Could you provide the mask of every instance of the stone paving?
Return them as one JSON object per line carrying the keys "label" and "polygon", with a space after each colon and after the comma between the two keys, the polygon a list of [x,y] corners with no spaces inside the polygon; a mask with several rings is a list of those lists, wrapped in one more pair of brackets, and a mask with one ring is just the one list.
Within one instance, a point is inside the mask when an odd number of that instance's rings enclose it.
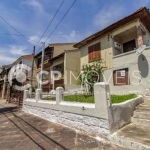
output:
{"label": "stone paving", "polygon": [[105,140],[97,141],[96,139],[63,126],[49,122],[33,115],[28,114],[21,111],[13,111],[15,112],[10,112],[0,113],[0,150],[126,150],[124,149],[111,144],[109,141]]}

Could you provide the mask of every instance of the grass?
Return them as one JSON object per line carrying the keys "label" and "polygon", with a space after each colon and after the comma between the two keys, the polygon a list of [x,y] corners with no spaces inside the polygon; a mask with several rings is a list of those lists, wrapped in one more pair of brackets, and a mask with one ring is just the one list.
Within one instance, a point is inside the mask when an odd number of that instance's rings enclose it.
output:
{"label": "grass", "polygon": [[67,95],[69,96],[64,96],[64,101],[78,102],[85,103],[94,103],[94,96],[90,95]]}
{"label": "grass", "polygon": [[111,95],[111,100],[113,104],[116,103],[121,103],[126,101],[137,97],[137,95],[135,94],[130,94],[126,95]]}
{"label": "grass", "polygon": [[47,97],[42,98],[42,100],[48,100],[55,101],[57,99],[54,97],[47,96]]}
{"label": "grass", "polygon": [[[94,96],[90,95],[67,95],[69,96],[64,96],[64,101],[74,102],[89,103],[94,103]],[[126,95],[111,95],[111,100],[113,104],[117,103],[121,103],[123,102],[137,97],[137,95],[135,94],[130,94]],[[50,100],[55,101],[56,98],[54,97],[46,97],[42,99],[45,100]]]}

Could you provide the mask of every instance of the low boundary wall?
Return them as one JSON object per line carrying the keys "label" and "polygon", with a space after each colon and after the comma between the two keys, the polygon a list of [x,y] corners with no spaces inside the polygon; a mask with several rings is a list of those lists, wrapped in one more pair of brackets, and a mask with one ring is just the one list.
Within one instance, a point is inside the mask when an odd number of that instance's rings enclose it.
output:
{"label": "low boundary wall", "polygon": [[111,108],[110,107],[110,112],[112,116],[112,120],[111,118],[112,121],[110,123],[110,128],[111,132],[114,132],[126,125],[130,123],[131,123],[131,117],[132,117],[135,110],[138,105],[144,102],[143,98],[142,96],[138,96],[137,98],[126,101],[122,103],[117,104],[113,104]]}
{"label": "low boundary wall", "polygon": [[64,102],[63,100],[63,96],[64,92],[63,88],[59,87],[56,90],[56,101],[49,101],[41,100],[40,98],[41,90],[37,89],[36,92],[36,99],[29,99],[28,96],[28,90],[24,91],[24,104],[23,109],[24,111],[38,116],[49,120],[53,122],[60,123],[69,127],[79,130],[84,131],[91,134],[98,135],[102,135],[106,136],[110,134],[109,117],[108,108],[110,105],[110,96],[109,85],[105,83],[96,83],[94,86],[94,92],[95,104],[82,103],[70,102]]}
{"label": "low boundary wall", "polygon": [[110,95],[109,85],[106,83],[102,82],[100,83],[96,83],[94,86],[94,98],[95,102],[94,104],[84,103],[70,102],[66,102],[63,100],[64,96],[64,90],[61,86],[56,89],[56,101],[49,101],[41,100],[41,90],[39,89],[36,90],[36,98],[34,99],[28,98],[28,90],[25,90],[24,93],[23,109],[24,111],[38,116],[53,122],[62,124],[75,129],[83,131],[89,134],[108,136],[110,134],[116,131],[131,122],[131,118],[135,109],[137,105],[142,104],[143,100],[142,96],[138,96],[137,98],[118,104],[111,104]]}

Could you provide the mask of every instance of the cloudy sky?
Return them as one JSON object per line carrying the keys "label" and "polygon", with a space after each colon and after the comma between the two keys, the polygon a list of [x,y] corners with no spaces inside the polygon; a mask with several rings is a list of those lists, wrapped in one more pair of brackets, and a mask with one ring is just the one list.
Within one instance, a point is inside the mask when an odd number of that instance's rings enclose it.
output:
{"label": "cloudy sky", "polygon": [[[11,63],[21,56],[21,55],[30,54],[32,53],[33,45],[37,45],[36,48],[36,53],[40,51],[41,44],[39,42],[38,46],[34,41],[38,41],[51,20],[53,16],[59,7],[63,0],[0,0],[0,16],[2,17],[16,29],[28,38],[27,40],[23,37],[13,29],[0,18],[0,65],[3,65]],[[120,19],[132,13],[138,9],[143,6],[150,8],[150,0],[88,0],[76,0],[76,2],[67,15],[46,43],[46,47],[49,43],[64,42],[77,42],[81,40],[95,32],[100,30]],[[59,12],[44,36],[41,41],[44,41],[55,27],[66,12],[73,2],[75,0],[65,0]]]}

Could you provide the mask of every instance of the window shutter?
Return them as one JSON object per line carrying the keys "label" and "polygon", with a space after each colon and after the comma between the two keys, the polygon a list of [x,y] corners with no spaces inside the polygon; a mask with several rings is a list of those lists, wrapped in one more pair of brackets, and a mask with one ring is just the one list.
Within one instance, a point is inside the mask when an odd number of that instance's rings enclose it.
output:
{"label": "window shutter", "polygon": [[88,51],[89,61],[89,63],[92,59],[92,52],[91,45],[88,49],[89,53]]}
{"label": "window shutter", "polygon": [[93,60],[97,59],[96,58],[96,48],[97,48],[96,44],[92,46],[93,48]]}
{"label": "window shutter", "polygon": [[99,47],[101,47],[100,43],[97,43],[96,53],[96,57],[97,59],[100,58],[100,54],[101,50],[100,52],[101,48]]}
{"label": "window shutter", "polygon": [[97,43],[93,45],[88,48],[89,58],[89,62],[97,59],[100,58],[101,53],[100,49],[101,51],[101,45],[100,44],[102,43],[98,42],[100,43]]}

